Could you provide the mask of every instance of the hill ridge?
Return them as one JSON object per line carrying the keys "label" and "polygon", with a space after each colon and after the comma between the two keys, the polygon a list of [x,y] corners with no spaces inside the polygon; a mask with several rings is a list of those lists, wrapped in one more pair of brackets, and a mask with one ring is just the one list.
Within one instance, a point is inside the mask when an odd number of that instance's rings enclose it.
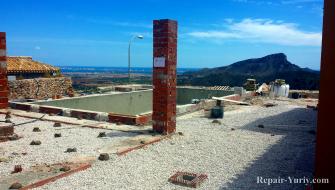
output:
{"label": "hill ridge", "polygon": [[240,61],[234,63],[226,66],[202,69],[198,71],[184,73],[180,78],[179,84],[202,85],[207,86],[221,85],[240,86],[244,83],[247,78],[255,78],[260,83],[268,83],[278,78],[284,79],[295,89],[309,89],[314,90],[319,88],[319,72],[307,68],[302,68],[288,61],[287,56],[283,53],[275,53],[277,54],[272,54],[259,58],[253,58]]}

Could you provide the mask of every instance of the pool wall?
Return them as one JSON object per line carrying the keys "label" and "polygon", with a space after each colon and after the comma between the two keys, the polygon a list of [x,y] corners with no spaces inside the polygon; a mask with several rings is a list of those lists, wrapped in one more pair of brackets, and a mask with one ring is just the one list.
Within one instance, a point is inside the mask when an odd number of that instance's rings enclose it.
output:
{"label": "pool wall", "polygon": [[[83,119],[106,121],[114,123],[121,123],[133,125],[141,125],[149,123],[151,120],[152,98],[152,90],[145,90],[143,91],[137,91],[114,94],[93,95],[55,100],[48,101],[26,102],[10,102],[11,108],[29,111],[72,117]],[[177,105],[177,116],[203,109],[209,109],[215,105],[215,100],[206,99],[207,95],[223,97],[230,99],[239,100],[240,96],[236,94],[233,94],[233,91],[216,92],[218,90],[213,90],[208,92],[201,90],[197,92],[193,87],[190,91],[186,88],[178,88],[178,92],[184,94],[179,101],[179,103],[184,105]],[[191,99],[196,99],[203,99],[197,104],[185,104],[191,102]]]}
{"label": "pool wall", "polygon": [[197,87],[199,88],[193,87],[178,87],[177,90],[177,105],[179,105],[190,104],[192,101],[192,99],[200,99],[198,100],[205,99],[210,99],[214,96],[217,97],[221,97],[230,95],[234,94],[234,91],[230,90],[214,90],[203,88]]}
{"label": "pool wall", "polygon": [[140,91],[128,92],[113,94],[92,95],[72,98],[62,99],[47,101],[39,101],[34,103],[40,105],[44,105],[58,107],[62,107],[66,108],[87,110],[101,112],[115,113],[129,115],[137,115],[142,114],[147,112],[151,112],[152,108],[152,90],[146,90],[144,91]]}

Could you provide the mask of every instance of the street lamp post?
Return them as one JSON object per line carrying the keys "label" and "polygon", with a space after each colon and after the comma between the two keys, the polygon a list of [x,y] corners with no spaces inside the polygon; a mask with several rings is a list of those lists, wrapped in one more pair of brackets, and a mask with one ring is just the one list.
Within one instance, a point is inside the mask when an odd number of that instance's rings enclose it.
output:
{"label": "street lamp post", "polygon": [[128,83],[130,84],[131,77],[130,75],[131,69],[130,71],[131,61],[131,55],[130,57],[131,51],[130,52],[131,48],[131,44],[132,42],[135,38],[142,39],[143,39],[143,36],[141,35],[137,35],[135,36],[134,36],[130,39],[128,49]]}

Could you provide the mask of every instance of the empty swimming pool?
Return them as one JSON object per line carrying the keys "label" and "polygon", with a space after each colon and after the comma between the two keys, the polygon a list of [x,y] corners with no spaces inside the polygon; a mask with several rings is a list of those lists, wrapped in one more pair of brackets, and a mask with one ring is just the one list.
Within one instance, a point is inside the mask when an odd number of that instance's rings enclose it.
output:
{"label": "empty swimming pool", "polygon": [[[149,115],[151,116],[152,108],[152,89],[147,90],[126,92],[111,94],[104,94],[83,96],[81,97],[66,98],[55,100],[46,100],[29,103],[12,103],[13,107],[18,109],[22,108],[46,113],[52,112],[59,115],[63,115],[75,117],[81,117],[89,119],[95,119],[99,116],[100,120],[111,120],[110,118],[114,116],[122,117],[129,116],[127,117],[137,118],[138,116]],[[185,87],[177,87],[177,109],[182,106],[184,110],[188,111],[192,110],[196,110],[192,104],[192,109],[187,109],[187,104],[191,104],[192,99],[209,99],[214,96],[220,97],[230,95],[234,93],[234,91],[218,90],[211,90],[203,88]],[[101,119],[101,115],[105,115],[105,119]],[[31,106],[28,109],[27,106]]]}

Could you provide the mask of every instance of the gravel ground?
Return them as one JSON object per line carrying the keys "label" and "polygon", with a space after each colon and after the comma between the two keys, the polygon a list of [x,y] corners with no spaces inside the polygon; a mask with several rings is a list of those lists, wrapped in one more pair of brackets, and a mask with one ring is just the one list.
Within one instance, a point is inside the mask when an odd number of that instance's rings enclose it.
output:
{"label": "gravel ground", "polygon": [[[209,179],[201,185],[199,189],[304,189],[304,184],[293,184],[287,183],[270,185],[257,183],[257,175],[265,178],[310,177],[313,171],[315,136],[310,130],[315,130],[316,122],[316,111],[284,101],[276,101],[278,106],[267,108],[256,106],[250,106],[225,113],[224,119],[220,120],[222,124],[213,124],[212,120],[202,117],[202,112],[186,115],[178,118],[177,131],[183,132],[184,136],[175,136],[171,139],[165,140],[142,149],[134,151],[124,156],[111,155],[111,160],[102,162],[98,161],[89,169],[72,175],[41,187],[39,189],[121,189],[191,189],[169,183],[167,179],[177,171],[183,171],[208,174]],[[7,174],[16,163],[23,163],[27,166],[38,161],[51,163],[66,159],[71,155],[63,153],[67,147],[77,147],[78,154],[97,155],[96,149],[101,147],[108,141],[115,141],[125,137],[103,139],[97,139],[96,135],[102,130],[83,128],[77,128],[60,130],[67,138],[57,140],[53,138],[54,129],[52,123],[42,122],[18,127],[17,132],[25,134],[25,138],[11,142],[1,143],[1,147],[6,147],[5,152],[6,156],[12,152],[28,152],[27,156],[15,156],[11,163],[0,164],[0,174]],[[29,144],[32,139],[42,140],[42,146],[31,147]],[[31,133],[33,126],[40,126],[42,133]],[[258,124],[263,124],[265,128],[258,128]]]}
{"label": "gravel ground", "polygon": [[[133,134],[102,129],[81,128],[77,126],[61,124],[63,125],[57,128],[53,127],[54,122],[38,121],[33,123],[17,126],[15,128],[15,133],[24,137],[18,140],[0,143],[0,157],[10,158],[9,162],[0,162],[0,176],[7,175],[13,170],[14,166],[20,164],[24,168],[28,168],[33,165],[44,163],[49,164],[62,162],[78,156],[92,156],[97,157],[99,154],[98,149],[102,147],[107,143],[117,142],[122,139],[125,139],[135,134]],[[31,121],[34,119],[30,119],[12,116],[11,122],[18,123]],[[113,138],[97,138],[99,132],[106,132],[107,136],[113,136]],[[41,145],[35,146],[29,145],[32,140],[41,140]],[[69,153],[64,152],[69,148],[73,148],[77,148],[77,152]],[[39,127],[42,132],[33,132],[33,127]],[[62,137],[58,138],[53,137],[55,133],[61,133]],[[0,115],[0,120],[4,120],[4,115]],[[23,153],[28,153],[25,155],[21,154]]]}

